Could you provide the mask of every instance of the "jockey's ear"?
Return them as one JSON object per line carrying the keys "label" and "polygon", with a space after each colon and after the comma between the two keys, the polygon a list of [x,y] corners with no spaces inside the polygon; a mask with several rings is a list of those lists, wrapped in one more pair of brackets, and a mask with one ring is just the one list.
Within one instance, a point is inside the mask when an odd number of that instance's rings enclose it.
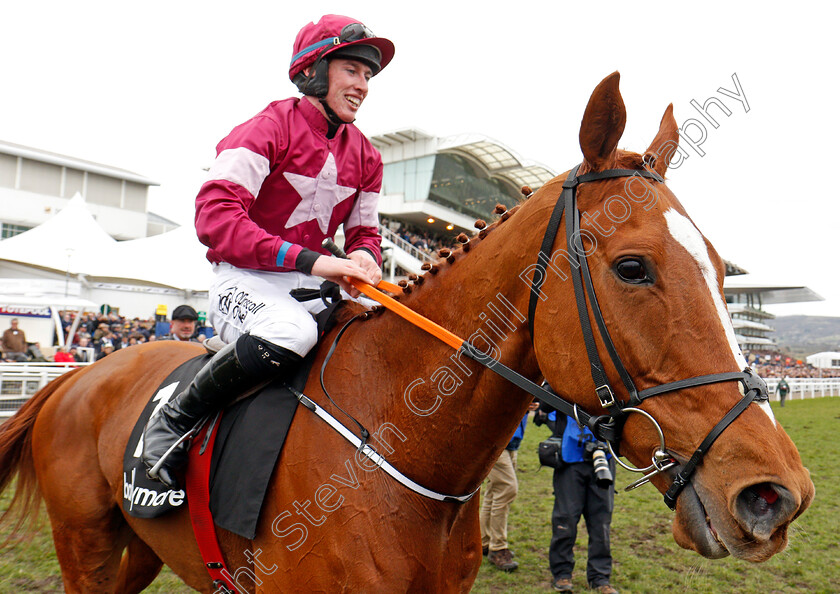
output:
{"label": "jockey's ear", "polygon": [[679,137],[678,126],[673,114],[673,104],[670,104],[666,109],[661,121],[659,130],[656,136],[644,155],[644,162],[661,176],[664,176],[672,157],[678,146]]}
{"label": "jockey's ear", "polygon": [[579,136],[579,140],[583,155],[591,170],[598,171],[608,167],[611,158],[623,133],[626,121],[626,111],[619,89],[619,82],[620,76],[617,71],[608,76],[596,87],[591,96],[583,116]]}

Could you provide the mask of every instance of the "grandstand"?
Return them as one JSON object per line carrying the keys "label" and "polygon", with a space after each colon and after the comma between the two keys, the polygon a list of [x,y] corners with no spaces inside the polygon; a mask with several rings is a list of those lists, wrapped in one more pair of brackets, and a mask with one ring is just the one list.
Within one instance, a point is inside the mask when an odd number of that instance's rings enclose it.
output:
{"label": "grandstand", "polygon": [[[171,307],[184,302],[206,311],[206,287],[210,275],[203,249],[192,232],[145,210],[148,187],[158,184],[142,176],[113,167],[0,141],[0,201],[4,241],[0,242],[0,279],[22,279],[33,287],[44,280],[63,287],[48,298],[71,297],[109,305],[129,316],[149,317],[161,303]],[[384,164],[382,196],[379,203],[385,275],[391,282],[410,273],[419,274],[423,263],[432,260],[438,247],[451,244],[459,232],[473,233],[475,219],[493,220],[493,209],[497,203],[510,207],[521,201],[523,185],[535,190],[557,175],[551,168],[524,159],[500,142],[475,134],[439,138],[413,128],[372,136],[371,141],[381,152]],[[726,262],[725,294],[739,342],[744,350],[773,350],[775,346],[768,323],[774,316],[763,309],[764,304],[822,300],[809,287],[759,283],[734,263]],[[179,256],[179,267],[166,266],[173,253]],[[91,244],[87,249],[78,243],[81,237]],[[14,304],[6,294],[6,305]]]}
{"label": "grandstand", "polygon": [[[511,207],[522,200],[521,187],[527,186],[535,190],[557,175],[548,167],[521,158],[510,148],[497,141],[475,134],[439,138],[415,129],[404,129],[371,137],[371,141],[382,154],[384,166],[382,194],[378,208],[384,224],[385,269],[393,277],[410,272],[418,274],[420,265],[434,251],[427,245],[431,239],[438,245],[450,244],[459,232],[473,233],[475,219],[492,219],[496,203]],[[414,261],[408,260],[401,250],[414,256]]]}
{"label": "grandstand", "polygon": [[777,283],[763,283],[753,278],[742,269],[735,267],[738,271],[731,274],[727,263],[727,275],[724,282],[724,293],[739,345],[745,351],[765,352],[778,350],[778,346],[770,334],[775,330],[767,323],[776,317],[763,309],[764,305],[820,301],[825,299],[808,287],[800,285],[784,285]]}

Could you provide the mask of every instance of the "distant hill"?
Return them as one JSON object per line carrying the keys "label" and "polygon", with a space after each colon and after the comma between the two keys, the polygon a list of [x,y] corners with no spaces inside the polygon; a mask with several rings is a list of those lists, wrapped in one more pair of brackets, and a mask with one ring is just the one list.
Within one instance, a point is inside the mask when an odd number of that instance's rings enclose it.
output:
{"label": "distant hill", "polygon": [[840,351],[840,317],[805,316],[798,315],[794,316],[781,316],[769,321],[769,325],[775,328],[776,332],[770,335],[776,339],[781,350],[786,351],[801,358],[814,353],[824,351]]}

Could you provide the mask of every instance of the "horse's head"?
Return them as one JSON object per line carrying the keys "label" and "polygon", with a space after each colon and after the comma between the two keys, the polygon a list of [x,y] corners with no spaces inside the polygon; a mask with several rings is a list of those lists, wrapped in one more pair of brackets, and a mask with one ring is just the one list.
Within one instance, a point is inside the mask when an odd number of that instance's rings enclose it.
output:
{"label": "horse's head", "polygon": [[[595,89],[583,117],[579,138],[584,160],[566,179],[578,178],[574,201],[580,216],[579,229],[561,224],[547,264],[541,297],[533,317],[535,350],[541,371],[558,393],[596,415],[618,412],[622,405],[603,408],[595,390],[597,372],[589,385],[570,385],[563,378],[588,376],[600,360],[617,399],[646,412],[616,415],[623,423],[619,452],[638,466],[648,466],[661,443],[656,423],[661,427],[666,453],[679,463],[651,480],[664,494],[704,441],[707,449],[676,498],[675,541],[711,559],[728,555],[761,562],[786,547],[788,525],[810,505],[815,489],[792,441],[774,418],[762,382],[747,374],[731,379],[748,367],[736,341],[723,296],[724,263],[665,184],[651,177],[651,171],[663,177],[678,142],[678,128],[669,105],[653,143],[643,155],[617,149],[627,115],[618,87],[619,75],[614,72]],[[577,318],[593,327],[590,354],[584,347],[584,331],[579,329],[570,336],[557,336],[558,316]],[[565,180],[560,178],[545,186],[529,201],[544,214],[556,201]],[[692,386],[672,385],[662,393],[645,399],[645,391],[681,380],[717,374],[713,383],[694,382]],[[648,177],[635,176],[617,169],[648,171]],[[576,300],[573,282],[575,272],[582,279]],[[598,309],[607,333],[599,332]],[[595,300],[587,289],[587,267]],[[571,216],[567,204],[563,222]]]}

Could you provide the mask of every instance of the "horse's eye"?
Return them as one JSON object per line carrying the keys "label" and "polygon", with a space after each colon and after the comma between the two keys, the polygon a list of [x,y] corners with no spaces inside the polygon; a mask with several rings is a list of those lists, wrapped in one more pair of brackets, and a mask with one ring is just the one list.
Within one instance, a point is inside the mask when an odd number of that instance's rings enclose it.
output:
{"label": "horse's eye", "polygon": [[618,262],[615,266],[616,271],[621,280],[628,283],[635,284],[648,283],[652,281],[642,260],[638,258],[627,258]]}

